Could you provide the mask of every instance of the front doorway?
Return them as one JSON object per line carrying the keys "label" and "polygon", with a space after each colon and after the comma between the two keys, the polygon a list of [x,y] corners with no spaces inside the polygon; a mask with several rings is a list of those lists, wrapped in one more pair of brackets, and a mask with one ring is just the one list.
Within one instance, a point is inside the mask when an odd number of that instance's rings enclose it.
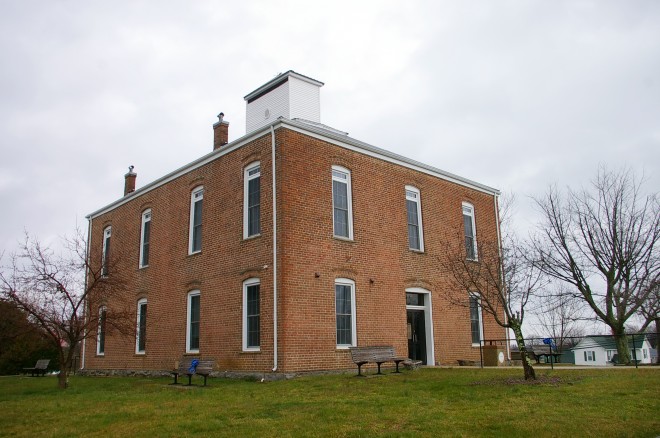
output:
{"label": "front doorway", "polygon": [[435,359],[432,316],[431,295],[430,291],[420,288],[407,288],[406,293],[407,329],[408,349],[408,358],[420,361],[425,365],[435,365]]}
{"label": "front doorway", "polygon": [[413,360],[420,360],[425,366],[427,363],[426,345],[425,326],[425,319],[424,310],[413,310],[407,309],[407,324],[408,346],[408,357]]}

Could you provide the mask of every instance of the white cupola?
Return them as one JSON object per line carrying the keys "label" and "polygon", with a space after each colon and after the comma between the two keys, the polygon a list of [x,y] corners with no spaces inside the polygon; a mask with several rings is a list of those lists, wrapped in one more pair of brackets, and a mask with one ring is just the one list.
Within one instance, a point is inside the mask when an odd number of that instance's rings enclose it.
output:
{"label": "white cupola", "polygon": [[298,118],[320,123],[320,87],[325,85],[321,82],[290,70],[285,73],[280,74],[270,81],[255,90],[244,97],[246,103],[246,134],[275,121],[279,117],[290,119]]}

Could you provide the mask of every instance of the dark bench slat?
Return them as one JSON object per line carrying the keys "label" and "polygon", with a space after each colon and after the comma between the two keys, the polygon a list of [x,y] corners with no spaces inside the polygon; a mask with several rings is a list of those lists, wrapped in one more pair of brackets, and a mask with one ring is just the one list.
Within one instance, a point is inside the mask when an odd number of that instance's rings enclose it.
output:
{"label": "dark bench slat", "polygon": [[[175,378],[173,384],[178,384],[178,375],[184,375],[188,376],[188,386],[192,385],[192,376],[196,374],[204,377],[204,387],[207,383],[207,378],[212,372],[214,367],[215,361],[211,359],[202,359],[194,357],[184,357],[179,362],[179,367],[171,372]],[[193,360],[197,360],[198,362],[194,372],[190,371]]]}
{"label": "dark bench slat", "polygon": [[358,376],[362,376],[361,369],[362,365],[369,363],[376,363],[378,367],[378,371],[377,374],[382,374],[381,369],[382,363],[393,361],[396,365],[396,369],[395,373],[400,373],[399,364],[408,358],[396,357],[393,346],[370,346],[368,347],[351,347],[349,348],[353,362],[358,366]]}

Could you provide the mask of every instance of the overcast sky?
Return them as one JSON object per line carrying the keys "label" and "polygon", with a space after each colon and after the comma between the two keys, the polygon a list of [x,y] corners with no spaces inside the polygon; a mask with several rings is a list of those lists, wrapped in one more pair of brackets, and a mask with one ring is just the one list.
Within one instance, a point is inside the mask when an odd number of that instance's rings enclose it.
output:
{"label": "overcast sky", "polygon": [[542,194],[551,183],[576,187],[589,183],[599,163],[615,168],[625,165],[647,176],[649,186],[657,192],[660,182],[660,1],[329,1],[64,1],[0,0],[0,206],[0,250],[14,250],[24,230],[48,242],[87,224],[84,216],[122,196],[126,167],[135,165],[138,188],[212,150],[212,125],[221,110],[230,124],[230,141],[245,135],[245,95],[289,68],[326,83],[321,90],[321,121],[365,142],[518,195],[520,222],[531,218],[526,196]]}

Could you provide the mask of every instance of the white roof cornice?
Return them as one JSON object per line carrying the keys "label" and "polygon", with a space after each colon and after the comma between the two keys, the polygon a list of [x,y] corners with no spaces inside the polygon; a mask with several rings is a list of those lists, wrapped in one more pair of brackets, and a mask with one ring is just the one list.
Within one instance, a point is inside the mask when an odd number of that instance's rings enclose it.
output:
{"label": "white roof cornice", "polygon": [[90,214],[85,217],[91,219],[108,212],[171,181],[211,162],[240,148],[246,144],[268,133],[272,125],[274,129],[284,127],[335,145],[341,147],[430,175],[491,195],[496,196],[500,194],[499,190],[402,156],[352,138],[337,131],[324,129],[302,121],[280,118],[274,122],[253,131],[248,134],[181,167]]}

